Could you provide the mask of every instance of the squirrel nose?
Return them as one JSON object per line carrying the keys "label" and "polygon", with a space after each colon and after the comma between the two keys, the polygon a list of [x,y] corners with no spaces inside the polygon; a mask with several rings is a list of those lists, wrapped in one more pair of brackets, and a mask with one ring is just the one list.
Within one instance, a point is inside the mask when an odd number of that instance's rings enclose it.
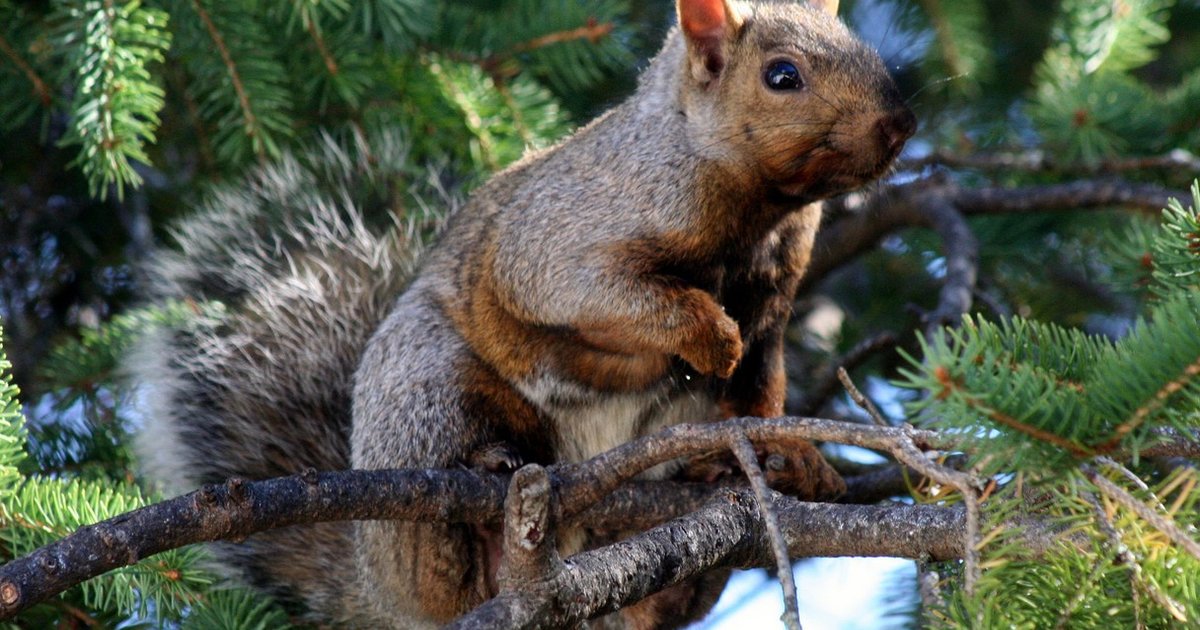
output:
{"label": "squirrel nose", "polygon": [[877,127],[888,150],[893,153],[898,153],[903,144],[915,133],[917,126],[916,118],[908,108],[901,108],[879,119],[877,123]]}

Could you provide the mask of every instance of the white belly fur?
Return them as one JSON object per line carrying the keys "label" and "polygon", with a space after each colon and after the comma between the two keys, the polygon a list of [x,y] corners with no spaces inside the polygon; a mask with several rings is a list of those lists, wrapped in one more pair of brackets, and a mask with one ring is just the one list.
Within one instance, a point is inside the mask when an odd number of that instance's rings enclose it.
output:
{"label": "white belly fur", "polygon": [[668,382],[645,392],[621,393],[603,393],[546,373],[517,385],[521,392],[535,405],[554,420],[558,427],[559,442],[557,452],[558,460],[574,462],[582,461],[645,434],[651,433],[663,427],[686,422],[699,423],[711,421],[716,415],[716,406],[711,397],[700,391],[682,391]]}

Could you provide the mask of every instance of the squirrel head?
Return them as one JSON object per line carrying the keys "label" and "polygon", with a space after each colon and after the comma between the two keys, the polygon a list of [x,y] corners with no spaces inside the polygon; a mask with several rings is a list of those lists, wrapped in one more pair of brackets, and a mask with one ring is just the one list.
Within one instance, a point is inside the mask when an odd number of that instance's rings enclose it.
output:
{"label": "squirrel head", "polygon": [[837,0],[744,3],[731,0],[677,0],[677,10],[686,52],[678,89],[679,104],[688,118],[689,146],[707,158],[713,159],[779,194],[810,201],[856,188],[882,175],[917,128],[915,118],[902,99],[878,54],[858,40],[836,16]]}

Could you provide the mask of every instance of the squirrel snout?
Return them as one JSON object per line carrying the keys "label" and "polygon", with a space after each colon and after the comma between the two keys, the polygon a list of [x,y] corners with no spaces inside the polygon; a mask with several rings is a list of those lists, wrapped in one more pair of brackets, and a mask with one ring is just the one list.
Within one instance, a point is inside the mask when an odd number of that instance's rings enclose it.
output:
{"label": "squirrel snout", "polygon": [[882,117],[877,121],[876,125],[884,145],[889,153],[894,156],[899,153],[905,142],[915,133],[917,126],[916,118],[908,108],[900,108]]}

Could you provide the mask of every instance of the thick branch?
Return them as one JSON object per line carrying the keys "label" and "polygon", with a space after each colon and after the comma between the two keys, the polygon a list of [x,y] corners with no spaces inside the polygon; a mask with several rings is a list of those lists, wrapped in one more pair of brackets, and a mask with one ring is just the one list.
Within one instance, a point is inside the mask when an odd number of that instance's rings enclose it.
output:
{"label": "thick branch", "polygon": [[[750,491],[730,491],[698,511],[611,546],[575,555],[551,584],[537,591],[501,594],[453,623],[450,628],[564,628],[639,600],[666,587],[694,578],[715,568],[768,566],[772,561],[767,530]],[[965,518],[963,510],[928,506],[842,506],[801,502],[777,496],[774,505],[792,558],[811,557],[878,555],[945,560],[961,556]]]}
{"label": "thick branch", "polygon": [[0,618],[5,618],[87,579],[166,550],[198,542],[241,539],[253,533],[296,524],[343,520],[382,519],[472,521],[499,521],[505,490],[505,478],[451,470],[395,470],[305,474],[257,482],[235,479],[136,510],[93,525],[84,526],[72,534],[0,567]]}
{"label": "thick branch", "polygon": [[[253,533],[300,523],[369,519],[436,520],[447,522],[499,522],[506,481],[503,477],[451,470],[317,472],[261,482],[234,480],[92,525],[0,568],[0,616],[8,616],[89,578],[159,552],[197,542],[243,538]],[[818,419],[783,418],[770,420],[744,419],[702,426],[680,425],[626,444],[583,463],[550,467],[560,499],[557,519],[577,517],[634,476],[658,464],[681,457],[694,456],[724,448],[731,436],[743,431],[755,442],[769,442],[785,437],[856,444],[885,450],[919,441],[923,447],[938,441],[935,433],[907,428],[869,427]]]}
{"label": "thick branch", "polygon": [[970,310],[977,277],[978,242],[962,214],[949,202],[936,203],[932,202],[922,207],[922,213],[927,219],[926,226],[934,230],[942,241],[945,257],[945,276],[936,308],[922,317],[926,336],[931,335],[945,326],[958,324],[962,316]]}

